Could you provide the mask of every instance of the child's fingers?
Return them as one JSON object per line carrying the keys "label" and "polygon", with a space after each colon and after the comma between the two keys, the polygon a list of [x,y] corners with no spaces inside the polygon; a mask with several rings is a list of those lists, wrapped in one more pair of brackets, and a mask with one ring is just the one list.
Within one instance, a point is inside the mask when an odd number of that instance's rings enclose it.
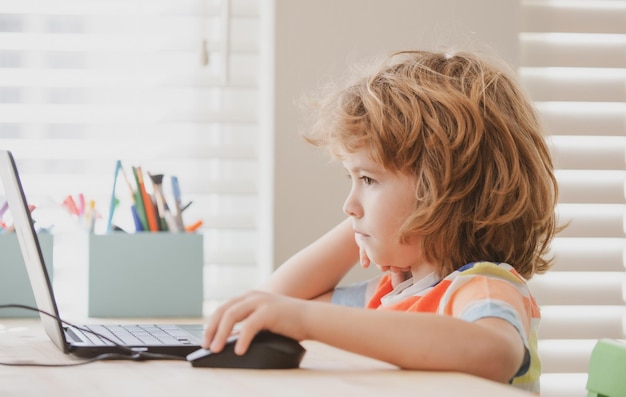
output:
{"label": "child's fingers", "polygon": [[253,339],[258,332],[266,328],[265,324],[267,320],[260,310],[253,310],[246,319],[239,330],[239,335],[235,347],[235,353],[242,356],[248,349]]}
{"label": "child's fingers", "polygon": [[368,268],[371,262],[365,251],[362,247],[359,247],[360,262],[362,267],[364,268]]}
{"label": "child's fingers", "polygon": [[227,338],[232,334],[233,328],[237,322],[245,318],[249,313],[247,308],[245,295],[231,300],[218,307],[208,319],[206,327],[202,346],[217,352],[222,350]]}
{"label": "child's fingers", "polygon": [[204,335],[202,343],[202,347],[208,349],[215,336],[216,331],[219,324],[219,320],[221,317],[221,313],[225,309],[224,304],[215,310],[209,318],[205,326]]}

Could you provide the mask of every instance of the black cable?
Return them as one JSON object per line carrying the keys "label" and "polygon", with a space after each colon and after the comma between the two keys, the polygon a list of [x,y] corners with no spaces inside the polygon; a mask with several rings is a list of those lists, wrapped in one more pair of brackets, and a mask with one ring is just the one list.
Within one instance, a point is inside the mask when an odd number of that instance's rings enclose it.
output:
{"label": "black cable", "polygon": [[19,361],[15,362],[5,363],[7,362],[0,362],[0,365],[6,366],[41,367],[63,367],[78,366],[87,364],[102,360],[119,358],[120,359],[128,358],[129,356],[123,354],[115,353],[104,353],[95,357],[72,363],[48,363],[20,362]]}
{"label": "black cable", "polygon": [[0,305],[0,309],[16,308],[35,311],[57,320],[63,324],[81,331],[89,333],[105,340],[111,343],[116,347],[125,351],[129,354],[117,353],[104,353],[97,356],[74,363],[51,364],[23,362],[11,362],[13,363],[0,362],[0,365],[9,366],[25,366],[48,367],[60,367],[84,365],[98,361],[110,359],[125,359],[139,361],[148,359],[177,360],[186,361],[184,357],[173,355],[140,351],[136,351],[127,346],[122,345],[106,336],[90,329],[78,326],[48,312],[35,307],[19,304],[7,304]]}

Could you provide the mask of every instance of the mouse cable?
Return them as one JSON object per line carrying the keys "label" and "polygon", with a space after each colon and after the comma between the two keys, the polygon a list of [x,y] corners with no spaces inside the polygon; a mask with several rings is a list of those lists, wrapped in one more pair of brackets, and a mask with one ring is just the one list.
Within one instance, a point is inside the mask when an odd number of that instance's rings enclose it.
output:
{"label": "mouse cable", "polygon": [[52,318],[67,326],[92,334],[109,342],[119,349],[123,350],[128,354],[120,353],[104,353],[94,357],[86,359],[73,363],[52,364],[25,362],[0,362],[0,365],[9,366],[24,366],[47,367],[56,367],[77,366],[87,364],[98,361],[110,359],[125,359],[139,361],[150,359],[172,360],[187,361],[184,357],[173,355],[157,353],[137,351],[127,346],[122,345],[106,336],[92,330],[76,325],[48,312],[38,308],[21,304],[2,304],[0,309],[4,309],[15,308],[35,311]]}

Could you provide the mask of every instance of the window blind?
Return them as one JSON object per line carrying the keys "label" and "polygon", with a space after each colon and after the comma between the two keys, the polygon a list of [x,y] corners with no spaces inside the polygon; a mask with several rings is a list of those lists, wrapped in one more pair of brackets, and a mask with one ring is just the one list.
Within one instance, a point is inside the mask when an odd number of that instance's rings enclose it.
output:
{"label": "window blind", "polygon": [[626,25],[626,1],[576,0],[522,0],[521,62],[520,75],[547,126],[550,136],[548,140],[554,157],[560,189],[558,212],[560,223],[570,225],[554,240],[553,253],[556,260],[552,271],[531,279],[531,287],[542,310],[542,324],[539,331],[539,352],[543,362],[542,396],[586,396],[585,386],[588,361],[595,342],[602,337],[625,339],[626,308],[624,304],[626,245]]}
{"label": "window blind", "polygon": [[[178,177],[184,201],[194,203],[184,213],[186,222],[203,221],[202,232],[205,238],[205,290],[208,297],[218,294],[216,276],[220,277],[220,285],[247,288],[254,283],[256,238],[257,178],[259,19],[258,3],[253,0],[0,0],[0,147],[14,151],[29,200],[39,202],[38,217],[54,214],[66,195],[81,193],[95,201],[100,214],[107,214],[116,160],[121,160],[127,169],[136,164],[154,174],[161,173]],[[62,238],[64,221],[57,211],[53,216],[57,236]],[[234,275],[240,264],[247,269]]]}

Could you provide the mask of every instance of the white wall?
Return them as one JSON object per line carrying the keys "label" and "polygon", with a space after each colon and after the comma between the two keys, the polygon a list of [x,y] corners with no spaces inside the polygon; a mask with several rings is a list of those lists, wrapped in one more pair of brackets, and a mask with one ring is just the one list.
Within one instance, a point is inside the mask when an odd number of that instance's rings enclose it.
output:
{"label": "white wall", "polygon": [[[330,163],[327,154],[310,146],[298,135],[305,116],[295,103],[300,97],[330,80],[346,73],[353,61],[362,61],[402,49],[434,49],[450,45],[460,49],[479,48],[490,49],[514,65],[518,63],[519,0],[268,0],[264,5],[266,30],[270,40],[265,62],[263,96],[264,108],[262,118],[266,134],[261,155],[273,161],[272,166],[265,170],[261,182],[263,210],[260,215],[261,227],[260,252],[263,275],[343,219],[342,204],[349,187],[345,174],[338,164]],[[359,278],[364,274],[355,274],[350,279]]]}

